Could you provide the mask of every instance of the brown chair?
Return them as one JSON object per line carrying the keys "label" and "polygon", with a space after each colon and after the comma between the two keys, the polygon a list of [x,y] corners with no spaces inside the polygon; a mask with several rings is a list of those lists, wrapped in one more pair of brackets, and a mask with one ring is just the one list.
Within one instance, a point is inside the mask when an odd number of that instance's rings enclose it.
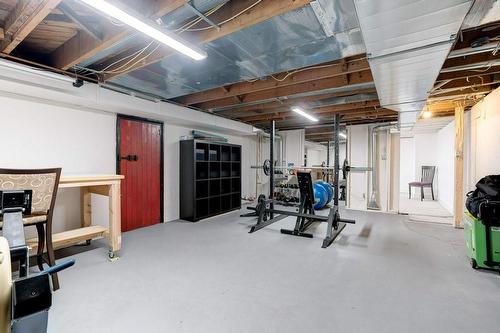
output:
{"label": "brown chair", "polygon": [[[55,258],[52,239],[52,221],[58,186],[61,172],[61,168],[54,168],[50,169],[0,169],[0,190],[32,190],[32,211],[30,216],[23,216],[24,227],[28,227],[32,226],[36,227],[38,239],[37,254],[36,256],[39,269],[43,271],[43,264],[44,260],[49,266],[55,265]],[[57,274],[52,274],[53,290],[59,289],[59,283]],[[46,246],[47,259],[44,258],[43,253]],[[0,231],[4,225],[0,219]]]}
{"label": "brown chair", "polygon": [[412,187],[420,187],[421,191],[421,201],[423,201],[424,197],[424,188],[427,187],[431,189],[432,199],[433,200],[435,200],[434,196],[433,185],[433,181],[435,174],[435,166],[422,166],[421,182],[410,182],[409,185],[409,197],[411,200],[411,193]]}

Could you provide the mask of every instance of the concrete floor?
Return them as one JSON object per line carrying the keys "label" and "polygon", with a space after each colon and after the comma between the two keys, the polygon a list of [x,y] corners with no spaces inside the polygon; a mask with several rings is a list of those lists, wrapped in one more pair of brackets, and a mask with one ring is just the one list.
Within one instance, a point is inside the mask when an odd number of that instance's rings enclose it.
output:
{"label": "concrete floor", "polygon": [[324,226],[316,228],[314,240],[279,234],[282,225],[292,226],[294,221],[286,220],[251,235],[247,233],[252,220],[239,218],[237,212],[197,223],[176,222],[158,225],[124,234],[121,259],[113,264],[107,261],[105,247],[96,242],[84,252],[75,255],[76,266],[60,274],[62,289],[54,294],[54,302],[49,321],[49,332],[232,332],[385,332],[495,332],[500,324],[499,307],[500,278],[497,273],[471,270],[464,252],[462,231],[443,225],[408,222],[405,216],[348,211],[342,216],[357,219],[357,225],[348,225],[338,240],[329,249],[321,249]]}

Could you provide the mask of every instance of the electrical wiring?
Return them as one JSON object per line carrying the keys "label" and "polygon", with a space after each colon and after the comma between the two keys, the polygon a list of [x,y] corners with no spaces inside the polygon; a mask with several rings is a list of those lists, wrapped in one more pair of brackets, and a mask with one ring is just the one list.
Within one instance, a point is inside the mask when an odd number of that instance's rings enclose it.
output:
{"label": "electrical wiring", "polygon": [[[84,67],[76,66],[75,67],[82,71],[87,71],[96,74],[120,74],[126,72],[137,64],[145,60],[159,48],[159,44],[151,51],[146,55],[135,61],[139,57],[153,44],[151,43],[144,48],[114,62],[101,70],[95,70]],[[181,33],[188,31],[201,31],[215,28],[209,25],[209,27],[192,29],[190,28],[203,21],[203,18],[197,18],[174,30],[174,32]],[[218,25],[222,25],[233,20],[254,7],[263,0],[257,0],[256,2],[233,16],[218,23]],[[226,1],[213,8],[205,13],[203,14],[206,16],[210,16],[222,8],[229,1]],[[120,63],[129,58],[131,58],[130,60],[116,68],[109,70],[108,69],[117,64]],[[112,23],[116,25],[115,22],[110,22]]]}
{"label": "electrical wiring", "polygon": [[[233,20],[241,15],[247,11],[251,9],[263,1],[264,0],[257,0],[256,2],[245,9],[236,14],[229,18],[220,22],[216,24],[220,26]],[[213,26],[209,26],[207,27],[199,28],[184,30],[187,31],[192,31],[190,32],[198,31],[202,31],[211,29],[215,28]]]}

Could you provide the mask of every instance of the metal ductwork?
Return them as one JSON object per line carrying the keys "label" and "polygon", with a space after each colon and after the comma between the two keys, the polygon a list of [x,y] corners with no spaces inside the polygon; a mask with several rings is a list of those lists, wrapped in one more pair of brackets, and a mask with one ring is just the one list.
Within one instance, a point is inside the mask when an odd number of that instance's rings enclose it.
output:
{"label": "metal ductwork", "polygon": [[355,5],[370,64],[381,106],[390,109],[400,112],[399,126],[403,128],[413,126],[425,104],[428,96],[447,56],[451,49],[459,29],[473,2],[472,0],[377,0],[355,0]]}

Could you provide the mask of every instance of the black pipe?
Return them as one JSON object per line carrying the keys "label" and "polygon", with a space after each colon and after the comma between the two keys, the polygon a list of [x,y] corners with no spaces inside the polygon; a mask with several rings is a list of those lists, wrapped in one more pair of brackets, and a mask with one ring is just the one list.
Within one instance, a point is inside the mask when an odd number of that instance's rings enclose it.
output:
{"label": "black pipe", "polygon": [[[330,141],[327,141],[327,161],[326,166],[329,167],[330,167]],[[331,172],[327,171],[326,176],[327,177],[326,180],[329,184],[330,181],[330,173]]]}
{"label": "black pipe", "polygon": [[334,206],[338,207],[339,201],[339,143],[340,137],[339,133],[340,129],[339,125],[340,121],[340,114],[337,113],[334,118]]}
{"label": "black pipe", "polygon": [[[269,199],[274,199],[274,149],[275,127],[275,121],[271,119],[270,138],[270,190]],[[270,204],[270,209],[274,209],[274,204],[272,201]],[[274,216],[273,212],[270,213],[271,220]]]}

